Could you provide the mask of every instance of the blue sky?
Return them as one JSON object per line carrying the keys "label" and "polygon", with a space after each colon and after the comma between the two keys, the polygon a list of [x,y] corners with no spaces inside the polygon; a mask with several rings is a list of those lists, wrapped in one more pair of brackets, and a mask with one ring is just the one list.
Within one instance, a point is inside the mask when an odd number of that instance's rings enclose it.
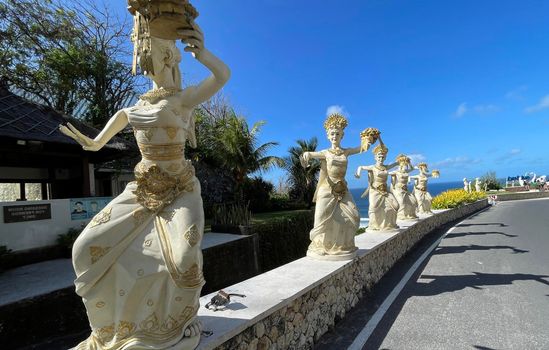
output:
{"label": "blue sky", "polygon": [[[281,144],[271,154],[282,156],[300,138],[319,137],[321,149],[329,147],[322,124],[329,108],[342,110],[350,122],[342,144],[347,147],[359,145],[359,131],[370,126],[380,128],[391,160],[402,152],[441,170],[440,182],[479,176],[492,169],[501,177],[531,171],[549,175],[549,1],[388,1],[237,0],[193,0],[200,13],[198,20],[206,36],[206,46],[230,66],[233,75],[224,92],[238,111],[252,123],[259,120],[268,121],[261,134],[261,142],[277,141]],[[188,81],[197,82],[209,73],[190,57],[184,57],[182,68]],[[373,155],[366,153],[351,158],[347,177],[351,187],[361,187],[362,180],[355,180],[351,175],[358,165],[373,164]],[[264,176],[276,183],[284,173],[279,170],[270,172]],[[125,9],[125,0],[110,4],[122,13]]]}

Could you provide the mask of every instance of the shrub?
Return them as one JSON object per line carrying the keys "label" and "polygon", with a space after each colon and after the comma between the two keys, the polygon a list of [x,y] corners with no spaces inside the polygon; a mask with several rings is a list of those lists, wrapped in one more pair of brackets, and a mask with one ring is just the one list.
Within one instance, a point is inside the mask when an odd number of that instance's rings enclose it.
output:
{"label": "shrub", "polygon": [[213,210],[212,225],[227,225],[240,226],[238,225],[249,226],[251,219],[251,213],[248,207],[248,204],[233,203],[231,204],[227,204],[219,205],[215,206]]}
{"label": "shrub", "polygon": [[12,250],[7,248],[7,246],[3,245],[1,245],[0,248],[0,257],[6,255],[8,255]]}
{"label": "shrub", "polygon": [[243,194],[245,199],[249,204],[249,206],[253,212],[262,212],[266,211],[271,210],[270,205],[270,199],[274,189],[274,185],[260,177],[256,177],[252,178],[247,178],[243,184]]}
{"label": "shrub", "polygon": [[487,190],[498,190],[504,188],[498,180],[495,172],[493,171],[489,171],[484,175],[480,178],[483,187],[486,185]]}
{"label": "shrub", "polygon": [[294,210],[309,209],[307,203],[300,201],[291,200],[288,197],[274,196],[270,198],[270,207],[271,211],[281,211]]}
{"label": "shrub", "polygon": [[63,249],[65,257],[66,256],[71,256],[72,248],[75,241],[83,230],[84,227],[76,228],[72,227],[74,228],[70,228],[67,232],[63,234],[59,234],[56,240],[56,243]]}
{"label": "shrub", "polygon": [[434,198],[432,202],[432,209],[445,209],[454,208],[486,198],[486,193],[482,191],[480,192],[471,192],[469,193],[462,189],[453,189],[441,193]]}
{"label": "shrub", "polygon": [[266,223],[253,224],[252,230],[259,237],[260,254],[259,258],[262,271],[264,272],[305,256],[309,243],[310,245],[309,232],[313,228],[314,220],[314,215],[313,211],[307,210],[302,210],[279,217],[269,219]]}

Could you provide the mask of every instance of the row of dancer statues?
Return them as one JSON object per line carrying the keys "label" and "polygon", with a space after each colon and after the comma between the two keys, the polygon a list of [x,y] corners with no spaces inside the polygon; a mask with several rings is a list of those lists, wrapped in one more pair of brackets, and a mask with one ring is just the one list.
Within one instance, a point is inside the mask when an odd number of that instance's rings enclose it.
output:
{"label": "row of dancer statues", "polygon": [[[317,159],[321,165],[318,183],[313,199],[316,203],[314,226],[310,234],[311,242],[307,255],[317,259],[338,260],[354,258],[357,249],[353,240],[360,223],[360,214],[349,190],[345,179],[349,156],[367,151],[377,142],[379,143],[373,148],[374,164],[358,167],[354,176],[360,178],[363,171],[367,171],[368,177],[367,188],[362,197],[368,196],[369,204],[368,216],[369,220],[367,232],[393,231],[399,228],[396,220],[417,220],[419,215],[430,215],[432,198],[427,189],[428,177],[439,177],[439,171],[435,170],[429,172],[427,164],[423,162],[413,167],[410,157],[401,154],[396,157],[396,161],[390,164],[384,164],[389,150],[383,142],[379,130],[372,128],[365,129],[360,135],[361,145],[353,148],[342,148],[341,143],[348,122],[345,117],[339,114],[331,114],[326,120],[324,125],[331,148],[317,152],[304,152],[301,157],[303,167],[309,166],[311,159]],[[407,190],[410,180],[414,181],[413,192]],[[409,175],[414,170],[418,171],[418,175]],[[389,177],[392,183],[388,187]],[[389,171],[397,167],[395,171]]]}
{"label": "row of dancer statues", "polygon": [[484,188],[483,188],[481,180],[479,177],[475,177],[474,183],[466,178],[463,179],[463,187],[464,191],[468,192],[472,192],[473,190],[477,192],[486,191],[487,189],[487,183],[484,184]]}
{"label": "row of dancer statues", "polygon": [[[95,139],[88,137],[71,125],[60,126],[60,131],[77,142],[87,151],[98,151],[126,126],[132,127],[142,158],[135,168],[135,179],[99,213],[87,225],[74,244],[72,253],[76,279],[76,293],[81,296],[89,319],[91,335],[74,348],[79,350],[106,349],[193,349],[199,344],[202,326],[197,317],[200,293],[204,282],[201,243],[204,231],[204,214],[200,187],[191,162],[184,157],[185,146],[196,147],[194,108],[207,100],[223,87],[230,77],[230,69],[204,45],[204,33],[195,21],[199,12],[186,0],[128,0],[129,9],[135,19],[132,39],[134,43],[133,72],[137,73],[137,66],[151,82],[153,88],[141,96],[135,106],[122,109],[115,113]],[[341,140],[348,120],[339,115],[331,115],[324,124],[332,147],[324,151],[303,153],[304,165],[314,158],[321,161],[321,172],[315,198],[317,204],[308,255],[321,258],[350,259],[357,253],[354,238],[360,222],[360,217],[345,180],[348,156],[366,151],[379,140],[379,144],[374,148],[375,164],[358,168],[357,177],[364,170],[369,172],[370,230],[395,229],[397,218],[412,219],[419,213],[429,213],[431,197],[427,191],[427,178],[438,174],[429,172],[426,164],[412,165],[408,157],[399,155],[395,164],[384,165],[388,150],[382,142],[378,130],[370,128],[361,133],[361,145],[355,148],[341,148]],[[185,50],[212,73],[198,85],[182,88],[179,66],[182,56],[175,42],[180,40],[186,44]],[[409,178],[415,180],[413,195],[406,189]],[[386,185],[389,175],[394,179],[390,190]],[[408,175],[416,167],[420,174],[413,176]],[[389,174],[390,169],[397,166],[398,170]]]}

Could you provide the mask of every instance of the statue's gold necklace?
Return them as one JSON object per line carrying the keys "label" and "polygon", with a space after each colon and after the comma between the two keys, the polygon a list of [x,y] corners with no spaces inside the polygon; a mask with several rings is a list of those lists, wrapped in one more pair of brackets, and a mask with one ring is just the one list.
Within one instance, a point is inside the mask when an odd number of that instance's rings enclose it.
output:
{"label": "statue's gold necklace", "polygon": [[385,171],[386,169],[387,168],[383,165],[377,165],[376,163],[375,168],[381,171]]}
{"label": "statue's gold necklace", "polygon": [[340,149],[328,149],[329,152],[337,156],[342,155],[344,152],[344,150]]}
{"label": "statue's gold necklace", "polygon": [[140,99],[148,102],[152,102],[157,100],[160,99],[175,95],[176,94],[183,90],[179,88],[169,88],[161,87],[157,89],[152,89],[145,93],[140,96]]}

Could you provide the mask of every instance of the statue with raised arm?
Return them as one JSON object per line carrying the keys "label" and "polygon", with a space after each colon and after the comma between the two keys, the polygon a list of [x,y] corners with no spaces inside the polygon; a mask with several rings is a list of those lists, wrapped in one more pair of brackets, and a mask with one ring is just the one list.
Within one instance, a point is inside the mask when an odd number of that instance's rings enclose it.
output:
{"label": "statue with raised arm", "polygon": [[[87,150],[97,151],[129,124],[133,129],[142,158],[135,168],[135,181],[128,184],[124,191],[93,218],[76,241],[73,248],[73,263],[77,277],[75,281],[77,294],[83,298],[92,331],[88,339],[79,344],[75,349],[194,349],[200,341],[201,327],[196,317],[201,289],[203,285],[201,242],[204,228],[204,217],[200,186],[190,160],[185,159],[184,152],[186,141],[194,148],[196,143],[193,109],[216,93],[228,81],[230,74],[228,67],[205,47],[203,33],[194,20],[198,14],[187,1],[130,1],[130,11],[136,17],[133,36],[136,58],[145,76],[151,79],[153,88],[141,96],[135,106],[118,111],[94,140],[86,136],[69,124],[60,128],[63,133],[73,138]],[[182,89],[179,63],[182,57],[174,39],[180,39],[187,44],[184,51],[190,53],[213,74],[198,85]]]}
{"label": "statue with raised arm", "polygon": [[351,194],[348,189],[345,178],[349,156],[368,150],[371,144],[375,142],[379,134],[378,130],[370,128],[361,133],[361,146],[354,148],[341,148],[341,141],[344,134],[344,130],[348,123],[344,116],[337,114],[331,114],[323,124],[331,144],[331,148],[317,152],[304,152],[301,157],[302,164],[305,168],[312,158],[320,160],[321,168],[317,187],[313,199],[316,203],[315,212],[314,226],[310,233],[311,243],[306,254],[313,258],[329,260],[345,260],[354,258],[357,250],[354,239],[356,232],[359,227],[360,218],[358,210]]}
{"label": "statue with raised arm", "polygon": [[388,189],[387,182],[389,174],[389,170],[398,165],[398,163],[393,163],[389,165],[384,164],[389,149],[380,140],[379,144],[373,149],[375,160],[375,165],[365,166],[359,166],[356,171],[355,177],[360,178],[362,170],[368,170],[368,188],[361,197],[365,197],[369,192],[369,222],[367,232],[390,231],[396,230],[399,228],[397,224],[397,213],[399,209],[399,204],[392,192]]}
{"label": "statue with raised arm", "polygon": [[417,206],[417,202],[413,194],[408,191],[408,184],[410,176],[409,173],[414,170],[410,158],[405,155],[401,154],[395,159],[399,166],[398,170],[390,173],[391,177],[391,190],[398,202],[399,206],[397,217],[398,220],[417,220],[418,218],[416,214]]}
{"label": "statue with raised arm", "polygon": [[441,175],[438,170],[433,170],[431,174],[428,169],[428,165],[425,163],[421,163],[415,168],[419,171],[419,175],[409,177],[415,181],[413,193],[416,199],[418,207],[417,213],[423,215],[428,215],[432,214],[431,207],[432,197],[428,191],[427,186],[429,177],[437,178]]}

